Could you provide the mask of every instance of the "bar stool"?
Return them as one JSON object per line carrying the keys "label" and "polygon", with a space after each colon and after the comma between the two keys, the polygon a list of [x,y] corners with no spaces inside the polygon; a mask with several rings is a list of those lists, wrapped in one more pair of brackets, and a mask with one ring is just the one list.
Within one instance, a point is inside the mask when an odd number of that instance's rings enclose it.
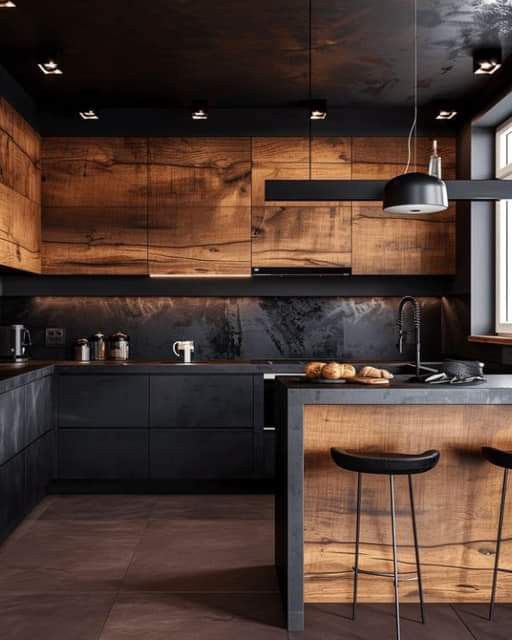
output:
{"label": "bar stool", "polygon": [[[355,560],[354,568],[352,619],[355,619],[357,600],[357,583],[359,574],[388,577],[393,579],[394,588],[396,639],[400,639],[399,581],[405,579],[418,581],[418,586],[420,603],[421,623],[425,622],[423,593],[413,488],[412,475],[424,473],[434,468],[439,461],[440,453],[436,450],[430,450],[416,455],[412,454],[365,454],[351,452],[331,447],[331,456],[336,465],[343,469],[357,473],[357,498],[356,521]],[[362,474],[372,474],[385,475],[389,476],[391,526],[393,558],[393,572],[389,573],[363,570],[359,568],[359,553],[362,479]],[[395,475],[408,475],[408,481],[416,563],[416,571],[410,578],[403,578],[404,572],[398,572],[398,560],[396,534],[395,487],[394,479]]]}
{"label": "bar stool", "polygon": [[496,466],[504,469],[503,481],[502,488],[496,547],[495,563],[494,566],[491,596],[488,619],[493,620],[494,616],[495,600],[497,584],[497,577],[499,571],[510,573],[510,571],[499,567],[499,563],[503,523],[508,481],[508,473],[512,466],[512,451],[506,451],[490,447],[482,447],[481,451],[483,456],[487,461]]}

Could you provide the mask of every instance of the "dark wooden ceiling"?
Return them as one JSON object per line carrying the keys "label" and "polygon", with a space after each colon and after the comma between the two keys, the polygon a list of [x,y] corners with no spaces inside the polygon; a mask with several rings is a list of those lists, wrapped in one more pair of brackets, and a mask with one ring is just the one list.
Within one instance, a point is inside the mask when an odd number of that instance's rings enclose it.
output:
{"label": "dark wooden ceiling", "polygon": [[[39,103],[78,103],[86,90],[96,91],[102,104],[113,106],[182,106],[197,98],[206,98],[215,106],[288,106],[308,99],[308,0],[17,0],[17,9],[0,11],[0,62]],[[408,104],[412,95],[412,0],[312,0],[312,72],[314,96],[327,98],[331,106],[391,106]],[[471,52],[477,46],[502,44],[506,56],[512,48],[512,0],[418,0],[420,102],[468,97],[488,86],[490,78],[475,78],[472,73]],[[44,77],[35,66],[38,48],[47,45],[62,47],[63,77]]]}

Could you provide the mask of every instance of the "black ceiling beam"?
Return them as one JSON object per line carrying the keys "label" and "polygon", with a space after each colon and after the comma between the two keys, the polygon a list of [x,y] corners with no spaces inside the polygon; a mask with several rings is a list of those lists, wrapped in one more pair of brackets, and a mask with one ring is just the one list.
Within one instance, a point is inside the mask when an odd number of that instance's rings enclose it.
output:
{"label": "black ceiling beam", "polygon": [[[383,180],[265,180],[265,201],[381,201],[383,197],[384,187],[387,181]],[[492,201],[512,199],[512,180],[446,180],[449,201]]]}

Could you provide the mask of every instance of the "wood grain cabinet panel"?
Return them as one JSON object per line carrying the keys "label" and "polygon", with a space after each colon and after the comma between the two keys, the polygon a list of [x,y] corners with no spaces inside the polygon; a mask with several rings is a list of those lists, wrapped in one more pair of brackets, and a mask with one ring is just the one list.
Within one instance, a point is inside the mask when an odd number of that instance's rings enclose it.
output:
{"label": "wood grain cabinet panel", "polygon": [[149,142],[148,245],[149,273],[180,275],[250,275],[251,243],[251,220],[250,211],[251,197],[250,138],[150,138]]}
{"label": "wood grain cabinet panel", "polygon": [[[334,202],[265,202],[265,180],[273,179],[345,179],[350,177],[351,142],[349,138],[314,138],[311,142],[306,138],[255,138],[253,142],[252,257],[252,266],[265,267],[328,267],[351,266],[351,205]],[[310,152],[312,160],[311,167],[309,162]]]}
{"label": "wood grain cabinet panel", "polygon": [[351,205],[311,207],[305,206],[266,207],[254,207],[253,212],[253,236],[252,247],[253,265],[263,267],[327,267],[350,266],[351,262]]}
{"label": "wood grain cabinet panel", "polygon": [[38,273],[41,269],[41,211],[40,138],[32,128],[4,99],[0,98],[0,265],[8,267]]}
{"label": "wood grain cabinet panel", "polygon": [[406,215],[388,214],[383,211],[381,203],[371,202],[353,202],[352,219],[352,268],[354,274],[375,275],[442,275],[455,273],[455,216],[452,210],[438,214],[412,217]]}
{"label": "wood grain cabinet panel", "polygon": [[0,265],[22,270],[38,273],[41,268],[41,209],[39,204],[30,200],[4,185],[0,183]]}
{"label": "wood grain cabinet panel", "polygon": [[142,138],[50,138],[44,141],[42,157],[44,188],[43,207],[43,267],[45,272],[55,274],[147,274],[147,140]]}
{"label": "wood grain cabinet panel", "polygon": [[[352,270],[354,275],[450,275],[455,273],[455,206],[451,205],[447,212],[424,216],[405,216],[385,214],[382,209],[382,203],[372,202],[354,202],[352,210]],[[352,138],[352,178],[357,179],[389,179],[403,172],[407,162],[407,140],[403,138]],[[448,179],[455,178],[455,139],[442,137],[439,141],[439,149],[443,162],[443,175]],[[431,150],[432,140],[420,137],[417,141],[417,164],[411,166],[411,170],[426,171]]]}
{"label": "wood grain cabinet panel", "polygon": [[42,149],[42,169],[44,185],[43,207],[146,207],[147,161],[147,142],[145,138],[55,138],[44,138]]}
{"label": "wood grain cabinet panel", "polygon": [[185,207],[177,206],[172,208],[156,208],[149,211],[149,248],[148,253],[149,273],[184,275],[250,275],[251,257],[251,208],[245,206],[231,207],[224,206],[214,207]]}
{"label": "wood grain cabinet panel", "polygon": [[151,209],[176,206],[213,206],[218,207],[251,206],[250,138],[149,138],[149,185],[148,204]]}
{"label": "wood grain cabinet panel", "polygon": [[43,272],[53,274],[115,274],[122,275],[147,273],[147,217],[145,207],[51,207],[44,210],[43,245]]}
{"label": "wood grain cabinet panel", "polygon": [[[353,137],[352,142],[352,179],[390,179],[402,173],[406,167],[408,156],[407,137]],[[454,179],[456,168],[456,150],[454,138],[438,138],[438,149],[443,161],[443,174],[446,179]],[[414,145],[413,143],[410,170],[415,171],[426,172],[433,142],[430,138],[421,137],[416,140],[416,165],[414,161]]]}

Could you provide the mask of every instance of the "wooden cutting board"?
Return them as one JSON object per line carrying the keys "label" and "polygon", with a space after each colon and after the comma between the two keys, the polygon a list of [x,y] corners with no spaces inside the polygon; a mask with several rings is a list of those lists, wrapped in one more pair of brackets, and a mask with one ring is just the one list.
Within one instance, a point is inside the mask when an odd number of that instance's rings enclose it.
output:
{"label": "wooden cutting board", "polygon": [[383,378],[377,378],[358,376],[348,379],[348,382],[352,382],[360,384],[371,385],[390,385],[390,380]]}

